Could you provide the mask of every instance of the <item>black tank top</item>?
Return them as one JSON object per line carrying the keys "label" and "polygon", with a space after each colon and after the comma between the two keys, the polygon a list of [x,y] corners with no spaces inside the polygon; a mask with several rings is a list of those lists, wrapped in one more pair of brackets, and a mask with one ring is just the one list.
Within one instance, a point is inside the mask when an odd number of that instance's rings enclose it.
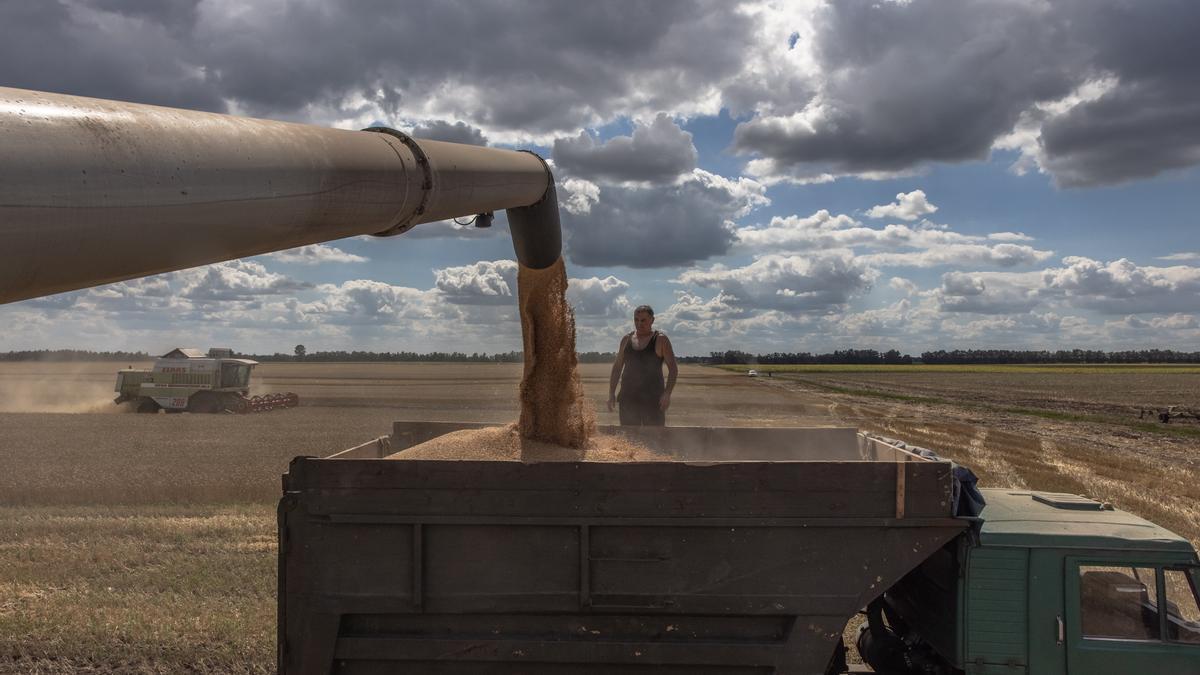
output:
{"label": "black tank top", "polygon": [[662,370],[663,359],[656,354],[656,341],[659,334],[656,330],[652,335],[648,343],[641,349],[634,349],[632,335],[625,348],[623,369],[621,379],[621,398],[655,399],[661,396],[665,388]]}

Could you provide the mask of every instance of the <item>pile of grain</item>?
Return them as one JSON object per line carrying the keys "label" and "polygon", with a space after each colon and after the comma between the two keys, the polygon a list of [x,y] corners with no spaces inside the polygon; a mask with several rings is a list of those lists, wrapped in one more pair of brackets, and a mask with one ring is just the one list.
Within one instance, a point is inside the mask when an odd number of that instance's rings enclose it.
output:
{"label": "pile of grain", "polygon": [[574,314],[566,298],[567,276],[561,256],[553,265],[541,271],[519,266],[518,279],[519,310],[522,322],[525,363],[523,379],[520,388],[521,411],[518,426],[522,438],[578,449],[583,448],[595,430],[595,412],[591,402],[585,398],[577,367]]}
{"label": "pile of grain", "polygon": [[579,447],[569,447],[523,438],[515,423],[503,426],[456,431],[390,455],[387,459],[395,459],[520,461],[525,462],[566,461],[615,462],[669,460],[666,456],[659,455],[644,446],[618,435],[592,435]]}

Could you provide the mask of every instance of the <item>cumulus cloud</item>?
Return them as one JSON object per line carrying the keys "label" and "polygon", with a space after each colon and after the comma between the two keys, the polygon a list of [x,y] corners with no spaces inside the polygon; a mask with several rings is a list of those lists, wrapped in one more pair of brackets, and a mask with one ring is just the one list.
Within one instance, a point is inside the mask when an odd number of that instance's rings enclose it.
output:
{"label": "cumulus cloud", "polygon": [[995,232],[987,235],[987,239],[992,241],[1015,242],[1033,241],[1034,238],[1023,233],[1015,232]]}
{"label": "cumulus cloud", "polygon": [[631,315],[633,307],[626,295],[630,284],[614,276],[610,275],[603,278],[593,277],[568,280],[567,298],[574,310],[576,317],[580,319],[591,317],[627,318]]}
{"label": "cumulus cloud", "polygon": [[776,310],[751,310],[739,304],[737,299],[720,291],[709,299],[691,290],[676,291],[676,301],[657,314],[656,326],[662,325],[675,340],[676,348],[684,353],[703,353],[707,351],[729,349],[731,344],[745,345],[756,344],[766,350],[792,348],[792,343],[798,331],[802,331],[814,321],[810,315]]}
{"label": "cumulus cloud", "polygon": [[[313,285],[270,272],[258,262],[239,260],[98,287],[54,297],[62,303],[58,307],[29,301],[0,309],[0,314],[20,313],[28,322],[23,330],[6,335],[5,344],[11,348],[22,348],[39,335],[48,340],[37,344],[76,347],[86,343],[103,349],[164,349],[177,344],[232,344],[245,351],[278,349],[278,344],[323,340],[331,349],[352,345],[396,350],[396,340],[430,349],[473,342],[479,336],[461,332],[462,314],[435,289],[413,289],[371,280],[353,280],[338,284]],[[54,326],[54,335],[46,334],[45,326]]]}
{"label": "cumulus cloud", "polygon": [[[867,248],[883,252],[861,254],[863,262],[882,267],[929,267],[951,265],[983,265],[1009,267],[1043,262],[1053,255],[1052,251],[1036,249],[1029,245],[1008,243],[1013,233],[999,233],[999,237],[965,235],[928,221],[914,225],[890,224],[880,228],[869,227],[846,215],[833,215],[825,209],[810,216],[774,217],[766,227],[741,227],[736,230],[737,244],[741,249],[753,252],[818,251],[836,248]],[[990,243],[996,238],[1005,243]]]}
{"label": "cumulus cloud", "polygon": [[1081,344],[1072,340],[1083,339],[1087,343],[1093,343],[1098,336],[1090,323],[1080,317],[1063,317],[1051,312],[1041,313],[1026,313],[978,318],[962,321],[947,321],[940,324],[942,339],[982,346],[1037,346],[1061,348],[1066,344]]}
{"label": "cumulus cloud", "polygon": [[1121,259],[1105,263],[1084,257],[1071,256],[1063,259],[1063,267],[1046,269],[1042,274],[1043,294],[1060,298],[1073,305],[1097,310],[1105,313],[1124,314],[1171,312],[1192,312],[1200,308],[1200,268],[1184,266],[1160,267],[1140,266],[1126,259]]}
{"label": "cumulus cloud", "polygon": [[663,313],[676,321],[687,321],[698,322],[741,317],[746,314],[746,309],[737,305],[737,298],[726,294],[722,291],[712,298],[705,299],[698,294],[688,291],[676,291],[676,301]]}
{"label": "cumulus cloud", "polygon": [[1006,3],[977,0],[949,3],[919,0],[907,3],[881,3],[868,0],[826,3],[817,12],[814,51],[821,73],[817,96],[796,109],[758,116],[737,126],[735,149],[759,155],[762,161],[754,166],[760,176],[774,174],[803,179],[824,175],[889,175],[912,170],[927,161],[959,161],[985,158],[995,138],[1013,128],[1021,112],[1035,101],[1066,94],[1073,85],[1073,66],[1081,60],[1078,50],[1063,44],[1044,26],[1048,10],[1036,3]]}
{"label": "cumulus cloud", "polygon": [[260,263],[244,260],[234,260],[175,273],[182,282],[181,297],[200,302],[216,302],[234,300],[245,300],[259,296],[292,293],[313,287],[311,283],[292,279],[283,275],[270,272]]}
{"label": "cumulus cloud", "polygon": [[[1131,3],[1120,0],[989,0],[882,2],[859,0],[762,3],[670,0],[641,4],[610,3],[552,6],[530,0],[481,2],[445,0],[415,12],[386,7],[363,22],[361,6],[347,2],[295,3],[276,0],[237,5],[226,0],[118,3],[66,0],[53,3],[5,3],[0,10],[0,81],[14,86],[359,128],[381,122],[455,140],[544,144],[622,119],[654,120],[661,111],[682,118],[730,111],[740,119],[733,147],[754,157],[749,167],[763,181],[829,181],[845,174],[873,178],[910,174],[929,162],[982,159],[996,146],[1030,150],[1027,165],[1049,172],[1061,186],[1087,186],[1139,179],[1200,163],[1200,95],[1190,65],[1200,60],[1199,6],[1189,0]],[[581,147],[590,167],[602,172],[638,142],[637,131],[625,141]],[[636,180],[656,180],[682,166],[687,154],[674,154]],[[337,49],[313,49],[345,34]],[[1097,81],[1109,84],[1091,94],[1084,90]]]}
{"label": "cumulus cloud", "polygon": [[1161,256],[1156,259],[1171,262],[1183,262],[1200,261],[1200,252],[1182,252]]}
{"label": "cumulus cloud", "polygon": [[893,277],[889,279],[889,287],[895,290],[903,293],[907,295],[913,295],[917,293],[919,287],[912,280],[901,277]]}
{"label": "cumulus cloud", "polygon": [[600,188],[589,181],[577,178],[569,178],[562,183],[559,196],[561,208],[574,215],[585,215],[589,214],[593,205],[599,201],[600,195]]}
{"label": "cumulus cloud", "polygon": [[456,316],[441,304],[434,293],[418,289],[392,285],[381,281],[358,279],[336,284],[318,285],[317,290],[321,295],[319,301],[307,305],[306,312],[320,315],[324,321],[342,324],[369,324],[388,325],[419,322],[429,328],[436,317],[446,319]]}
{"label": "cumulus cloud", "polygon": [[802,312],[827,311],[842,307],[852,298],[870,289],[878,274],[847,253],[829,253],[819,256],[797,256],[765,255],[744,267],[732,268],[716,267],[706,270],[687,270],[676,279],[678,283],[719,290],[728,304],[740,308]]}
{"label": "cumulus cloud", "polygon": [[974,244],[944,244],[920,252],[881,253],[863,255],[864,260],[874,265],[885,267],[895,267],[900,266],[921,267],[982,265],[1002,267],[1026,266],[1042,262],[1053,256],[1052,251],[1034,249],[1032,246],[1003,243],[994,245]]}
{"label": "cumulus cloud", "polygon": [[959,272],[953,272],[943,275],[941,289],[944,294],[956,296],[980,296],[986,291],[986,284],[981,277]]}
{"label": "cumulus cloud", "polygon": [[688,177],[674,184],[649,187],[605,186],[599,193],[598,200],[585,212],[566,211],[563,215],[567,254],[573,263],[588,266],[625,266],[637,268],[652,268],[685,265],[727,253],[735,240],[733,221],[770,202],[762,185],[749,179],[732,180],[696,168]]}
{"label": "cumulus cloud", "polygon": [[1179,313],[1152,317],[1146,319],[1133,315],[1128,315],[1120,319],[1107,321],[1105,325],[1110,331],[1116,334],[1134,337],[1145,337],[1149,336],[1161,339],[1164,333],[1184,332],[1191,334],[1200,333],[1200,322],[1195,315]]}
{"label": "cumulus cloud", "polygon": [[1200,43],[1191,38],[1200,24],[1200,6],[1185,0],[1132,4],[1118,0],[1066,0],[1054,3],[971,0],[949,3],[921,0],[901,3],[849,0],[822,4],[814,15],[815,39],[810,44],[816,66],[811,96],[799,98],[793,107],[776,105],[737,126],[735,149],[756,156],[747,169],[762,180],[820,181],[850,175],[869,178],[915,172],[928,163],[986,159],[992,147],[1021,148],[1026,156],[1018,171],[1034,165],[1053,175],[1057,184],[1072,187],[1118,183],[1200,163],[1200,95],[1190,65],[1200,60]]}
{"label": "cumulus cloud", "polygon": [[1184,266],[1162,267],[1140,266],[1126,259],[1104,262],[1074,256],[1061,259],[1063,265],[1025,273],[985,272],[950,272],[943,275],[941,287],[934,292],[942,311],[988,313],[1028,312],[1038,306],[1067,311],[1089,310],[1105,314],[1136,314],[1195,313],[1200,306],[1200,268]]}
{"label": "cumulus cloud", "polygon": [[1100,95],[1048,120],[1042,128],[1043,169],[1052,174],[1059,186],[1078,187],[1111,184],[1150,177],[1174,169],[1200,164],[1200,88],[1196,84],[1194,64],[1200,61],[1200,43],[1193,38],[1200,27],[1200,5],[1184,0],[1130,4],[1113,0],[1103,1],[1067,0],[1056,7],[1069,21],[1074,37],[1095,49],[1089,60],[1091,69],[1107,74],[1117,83]]}
{"label": "cumulus cloud", "polygon": [[1037,273],[1017,274],[1000,274],[950,272],[942,275],[941,286],[933,293],[942,312],[965,312],[985,314],[1008,314],[1029,312],[1039,305],[1039,299],[1036,286]]}
{"label": "cumulus cloud", "polygon": [[[719,112],[721,86],[742,74],[747,47],[755,45],[762,23],[734,2],[668,0],[647,4],[548,5],[538,2],[473,2],[446,0],[412,12],[390,6],[379,8],[364,22],[362,6],[348,2],[296,3],[272,0],[248,5],[221,0],[151,3],[86,2],[72,0],[35,6],[5,5],[0,11],[0,80],[8,85],[360,127],[382,120],[409,125],[427,120],[459,120],[502,142],[534,137],[547,139],[628,115],[648,119],[664,109],[687,115]],[[313,49],[334,39],[338,49]]]}
{"label": "cumulus cloud", "polygon": [[698,156],[691,134],[679,128],[669,116],[661,113],[649,124],[636,123],[631,136],[616,136],[602,143],[591,133],[584,131],[574,138],[561,138],[554,141],[553,155],[556,165],[573,175],[593,180],[605,180],[615,182],[640,182],[661,183],[670,182],[696,168]]}
{"label": "cumulus cloud", "polygon": [[773,217],[767,227],[740,227],[736,233],[738,245],[756,251],[817,249],[861,244],[876,236],[875,231],[862,227],[859,222],[846,215],[832,215],[828,210],[822,209],[810,216],[804,217],[797,216]]}
{"label": "cumulus cloud", "polygon": [[323,244],[315,244],[268,254],[267,257],[280,262],[310,265],[314,265],[328,262],[337,263],[356,263],[367,262],[368,258],[347,252],[335,247]]}
{"label": "cumulus cloud", "polygon": [[828,317],[828,329],[835,334],[852,338],[858,341],[867,336],[880,336],[895,340],[897,336],[912,331],[912,301],[906,297],[889,306],[853,312],[838,316]]}
{"label": "cumulus cloud", "polygon": [[925,193],[920,189],[907,193],[900,193],[896,195],[896,201],[890,204],[874,206],[866,212],[869,218],[897,218],[908,221],[913,221],[920,217],[936,212],[938,207],[928,202]]}
{"label": "cumulus cloud", "polygon": [[[458,305],[484,305],[516,307],[518,264],[511,260],[479,261],[470,265],[446,267],[434,270],[435,289],[445,301]],[[567,298],[579,317],[599,317],[626,316],[632,308],[626,296],[630,283],[610,275],[605,277],[568,278]]]}
{"label": "cumulus cloud", "polygon": [[482,130],[460,121],[452,123],[442,120],[433,120],[416,125],[410,134],[415,138],[482,146],[488,146],[488,141]]}
{"label": "cumulus cloud", "polygon": [[111,3],[54,2],[50,3],[0,3],[0,79],[6,86],[223,112],[227,110],[222,92],[211,84],[194,61],[196,48],[192,43],[200,21],[200,6],[193,2],[136,3],[124,8]]}
{"label": "cumulus cloud", "polygon": [[442,293],[449,302],[461,304],[511,304],[516,294],[518,264],[511,260],[480,261],[470,265],[442,268],[435,271],[435,288]]}

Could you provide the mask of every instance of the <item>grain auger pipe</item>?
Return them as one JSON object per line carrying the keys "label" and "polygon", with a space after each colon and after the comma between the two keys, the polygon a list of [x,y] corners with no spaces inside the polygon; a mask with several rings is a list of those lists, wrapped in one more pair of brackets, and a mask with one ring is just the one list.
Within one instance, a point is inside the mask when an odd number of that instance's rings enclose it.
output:
{"label": "grain auger pipe", "polygon": [[506,209],[518,262],[535,270],[554,264],[562,249],[554,181],[546,163],[533,153],[417,139],[392,129],[345,130],[0,87],[0,304],[358,235],[394,236],[422,223],[480,215],[475,224],[488,225],[492,211]]}

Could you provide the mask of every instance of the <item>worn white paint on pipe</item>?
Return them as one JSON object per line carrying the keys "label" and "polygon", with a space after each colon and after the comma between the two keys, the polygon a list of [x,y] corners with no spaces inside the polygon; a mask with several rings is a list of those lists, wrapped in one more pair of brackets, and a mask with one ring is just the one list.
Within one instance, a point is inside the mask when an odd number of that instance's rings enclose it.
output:
{"label": "worn white paint on pipe", "polygon": [[533,204],[543,197],[551,180],[540,160],[528,153],[431,141],[404,142],[403,135],[345,130],[0,87],[0,303],[8,302],[362,234],[397,233],[420,223]]}

